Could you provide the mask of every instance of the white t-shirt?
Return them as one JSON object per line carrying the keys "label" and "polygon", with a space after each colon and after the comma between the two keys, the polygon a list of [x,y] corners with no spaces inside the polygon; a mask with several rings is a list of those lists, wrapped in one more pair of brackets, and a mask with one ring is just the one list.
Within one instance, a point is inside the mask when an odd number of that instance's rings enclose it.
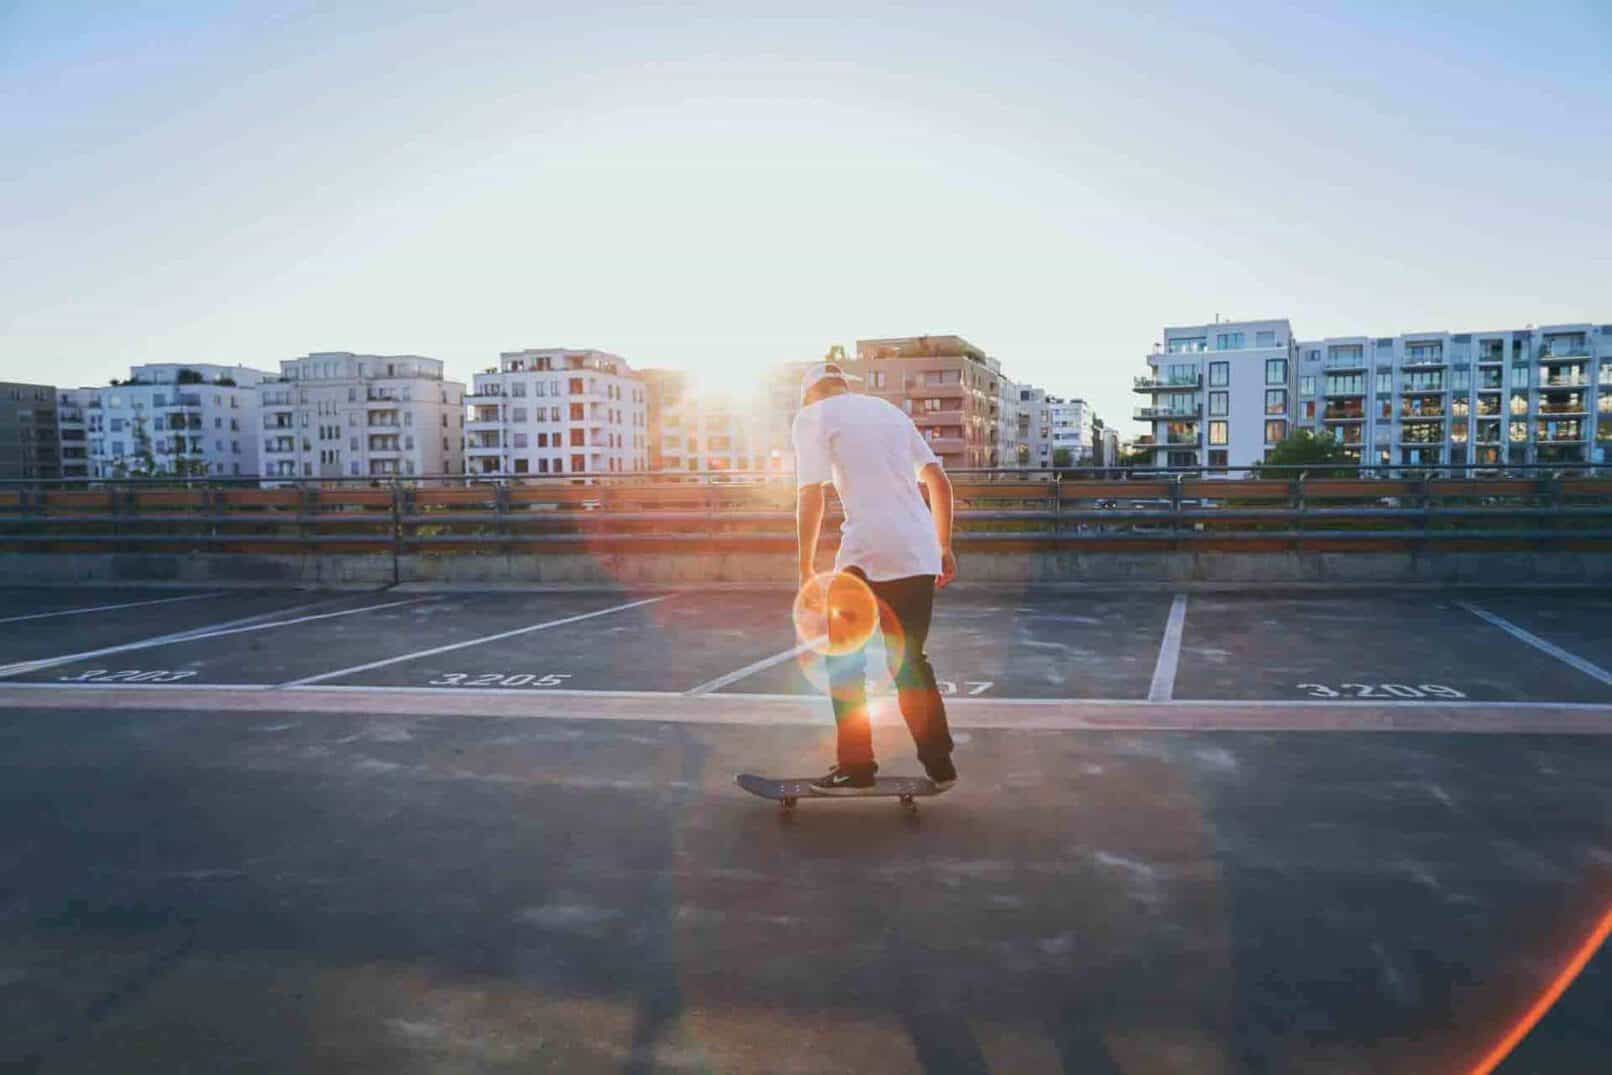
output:
{"label": "white t-shirt", "polygon": [[919,492],[917,474],[925,465],[939,462],[908,416],[895,406],[876,396],[846,393],[829,397],[800,410],[791,429],[799,487],[833,482],[845,512],[835,570],[859,566],[870,580],[882,581],[918,575],[939,575],[941,554],[932,515]]}

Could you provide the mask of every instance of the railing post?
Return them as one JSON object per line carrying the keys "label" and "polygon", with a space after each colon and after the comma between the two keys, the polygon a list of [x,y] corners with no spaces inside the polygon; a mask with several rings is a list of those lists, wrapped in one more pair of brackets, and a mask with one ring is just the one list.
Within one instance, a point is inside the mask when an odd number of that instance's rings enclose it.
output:
{"label": "railing post", "polygon": [[395,587],[400,581],[400,560],[402,551],[403,535],[404,493],[400,482],[395,476],[391,482],[392,539],[391,543],[392,553],[392,583]]}
{"label": "railing post", "polygon": [[1058,536],[1061,530],[1061,474],[1055,471],[1053,475],[1052,488],[1052,530],[1054,537]]}
{"label": "railing post", "polygon": [[[1306,528],[1305,523],[1306,500],[1305,485],[1307,471],[1300,470],[1292,484],[1291,489],[1292,506],[1295,513],[1293,523],[1294,532],[1301,535]],[[1294,539],[1297,547],[1298,539]]]}
{"label": "railing post", "polygon": [[1179,551],[1182,522],[1181,516],[1182,508],[1182,475],[1178,473],[1171,475],[1171,490],[1170,494],[1171,512],[1171,532],[1176,538],[1172,545]]}
{"label": "railing post", "polygon": [[512,537],[510,530],[508,517],[510,505],[509,487],[501,482],[495,488],[495,511],[498,517],[495,526],[498,534],[502,539],[502,546],[506,555],[511,551]]}
{"label": "railing post", "polygon": [[317,505],[317,490],[305,481],[298,485],[299,497],[299,512],[300,518],[298,524],[299,537],[305,554],[310,551],[317,553],[317,547],[310,539],[313,534],[311,520]]}

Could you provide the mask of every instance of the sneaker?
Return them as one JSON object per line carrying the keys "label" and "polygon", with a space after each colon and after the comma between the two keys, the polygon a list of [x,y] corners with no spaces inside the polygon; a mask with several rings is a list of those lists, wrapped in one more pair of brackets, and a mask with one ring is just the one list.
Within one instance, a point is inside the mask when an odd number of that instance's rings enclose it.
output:
{"label": "sneaker", "polygon": [[949,758],[932,765],[925,765],[926,772],[930,780],[935,786],[937,793],[949,790],[957,783],[958,775],[955,768]]}
{"label": "sneaker", "polygon": [[876,791],[876,780],[872,772],[847,772],[835,766],[824,776],[812,782],[811,787],[815,794],[848,796],[870,794]]}

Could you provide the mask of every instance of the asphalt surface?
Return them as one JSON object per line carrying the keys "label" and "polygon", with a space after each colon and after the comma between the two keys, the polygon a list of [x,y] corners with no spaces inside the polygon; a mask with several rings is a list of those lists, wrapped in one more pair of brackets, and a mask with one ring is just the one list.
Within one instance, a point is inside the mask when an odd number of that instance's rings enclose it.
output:
{"label": "asphalt surface", "polygon": [[[1612,902],[1612,600],[1598,594],[1100,595],[957,589],[942,599],[930,652],[951,693],[962,784],[909,819],[893,802],[803,802],[792,820],[731,784],[736,772],[813,773],[831,759],[832,735],[811,655],[797,655],[787,593],[326,593],[147,590],[0,591],[0,762],[0,1072],[358,1072],[1468,1072],[1539,996]],[[1600,952],[1499,1071],[1590,1072],[1612,1068],[1612,954]],[[885,703],[876,738],[887,774],[915,772],[909,741]],[[1229,730],[1269,713],[1289,731]],[[1076,725],[1112,712],[1130,723],[1113,731]]]}

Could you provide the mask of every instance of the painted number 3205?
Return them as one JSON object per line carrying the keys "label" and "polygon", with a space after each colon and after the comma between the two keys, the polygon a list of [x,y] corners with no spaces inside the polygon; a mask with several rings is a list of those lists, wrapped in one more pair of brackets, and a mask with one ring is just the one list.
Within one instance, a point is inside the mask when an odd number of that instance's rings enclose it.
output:
{"label": "painted number 3205", "polygon": [[541,675],[525,673],[506,674],[498,673],[472,674],[466,673],[446,673],[428,682],[432,686],[484,687],[497,687],[518,688],[523,687],[554,688],[563,686],[566,680],[572,678],[571,674],[549,674]]}
{"label": "painted number 3205", "polygon": [[1427,698],[1450,699],[1463,699],[1467,697],[1464,693],[1454,688],[1437,684],[1420,684],[1414,685],[1390,683],[1378,684],[1354,683],[1342,683],[1335,688],[1324,684],[1302,683],[1296,685],[1297,689],[1306,691],[1311,698],[1324,699],[1418,699]]}

